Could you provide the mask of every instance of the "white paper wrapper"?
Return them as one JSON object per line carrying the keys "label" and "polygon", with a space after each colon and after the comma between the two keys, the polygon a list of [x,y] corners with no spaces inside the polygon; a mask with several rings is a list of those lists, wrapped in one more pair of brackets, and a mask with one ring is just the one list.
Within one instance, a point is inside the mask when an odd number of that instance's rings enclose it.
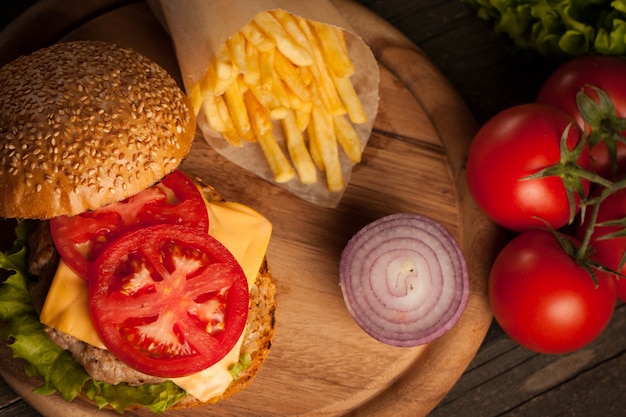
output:
{"label": "white paper wrapper", "polygon": [[[354,126],[364,148],[369,138],[377,111],[379,74],[377,63],[369,47],[355,34],[346,20],[329,1],[321,0],[310,1],[278,0],[261,1],[257,0],[148,0],[150,5],[172,38],[186,91],[190,93],[203,77],[214,55],[230,37],[253,19],[259,12],[280,9],[301,17],[339,27],[344,30],[350,56],[355,65],[356,71],[351,80],[367,114],[367,123]],[[210,128],[201,111],[198,117],[198,125],[206,141],[222,155],[238,165],[310,202],[323,206],[332,207],[338,204],[346,187],[339,192],[329,192],[324,174],[318,171],[318,181],[313,184],[300,184],[297,175],[287,183],[277,183],[258,144],[245,142],[243,147],[230,146],[219,133]],[[344,180],[347,187],[354,164],[340,151],[340,157]],[[285,152],[282,131],[279,124],[275,122],[274,135]]]}

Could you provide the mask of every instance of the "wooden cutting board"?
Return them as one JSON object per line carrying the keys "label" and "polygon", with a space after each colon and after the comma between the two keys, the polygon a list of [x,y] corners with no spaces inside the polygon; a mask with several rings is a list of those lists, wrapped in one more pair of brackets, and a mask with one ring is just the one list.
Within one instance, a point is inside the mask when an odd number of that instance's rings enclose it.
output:
{"label": "wooden cutting board", "polygon": [[[372,49],[381,67],[379,112],[362,163],[355,167],[349,187],[338,208],[323,208],[310,204],[260,179],[223,159],[199,137],[182,169],[213,184],[226,199],[242,202],[265,214],[275,227],[267,257],[277,283],[277,331],[271,352],[261,372],[246,390],[213,406],[167,413],[173,416],[335,416],[339,415],[396,416],[424,416],[436,405],[459,378],[478,349],[491,322],[486,286],[488,271],[499,244],[500,231],[482,215],[470,197],[465,181],[464,162],[469,143],[477,127],[459,96],[426,56],[397,30],[361,6],[348,0],[335,0],[336,5]],[[398,212],[413,212],[430,216],[448,228],[461,244],[470,269],[472,294],[462,319],[449,333],[425,347],[395,348],[380,343],[363,333],[347,312],[338,283],[338,261],[344,245],[359,228],[381,216]],[[113,41],[134,48],[158,62],[180,81],[180,74],[169,39],[144,2],[121,0],[88,0],[71,7],[61,0],[42,0],[0,34],[0,56],[4,63],[18,55],[63,39],[93,39]],[[7,382],[44,416],[82,416],[101,415],[91,406],[79,400],[67,405],[58,396],[44,397],[30,393],[37,380],[27,379],[12,360],[2,357],[0,372]],[[142,411],[126,413],[130,416],[150,414]]]}

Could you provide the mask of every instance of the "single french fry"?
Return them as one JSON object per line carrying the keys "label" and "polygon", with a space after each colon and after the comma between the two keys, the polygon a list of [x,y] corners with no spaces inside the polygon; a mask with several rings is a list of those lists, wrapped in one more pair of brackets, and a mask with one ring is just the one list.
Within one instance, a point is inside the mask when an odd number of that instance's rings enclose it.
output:
{"label": "single french fry", "polygon": [[311,66],[306,66],[304,67],[297,67],[296,69],[301,79],[305,85],[309,86],[312,81],[313,81],[314,77],[312,71]]}
{"label": "single french fry", "polygon": [[312,112],[312,117],[311,122],[315,136],[315,141],[325,168],[327,187],[331,192],[337,192],[342,190],[344,186],[343,174],[340,163],[339,157],[337,140],[334,131],[332,117],[322,106],[314,105]]}
{"label": "single french fry", "polygon": [[244,82],[250,86],[259,85],[261,76],[260,73],[259,50],[255,46],[248,42],[247,42],[245,51],[247,71],[244,74]]}
{"label": "single french fry", "polygon": [[202,106],[203,96],[201,90],[201,83],[197,83],[188,93],[188,95],[191,102],[194,113],[197,117]]}
{"label": "single french fry", "polygon": [[274,120],[281,120],[286,117],[287,113],[290,110],[287,108],[282,106],[279,106],[269,109],[270,113],[270,118]]}
{"label": "single french fry", "polygon": [[287,89],[283,81],[275,73],[274,81],[271,94],[275,97],[280,106],[290,108],[291,103]]}
{"label": "single french fry", "polygon": [[272,128],[272,124],[267,111],[256,98],[254,94],[250,89],[247,92],[243,94],[243,100],[254,132],[257,138],[268,132],[271,132]]}
{"label": "single french fry", "polygon": [[260,51],[267,51],[275,47],[275,42],[266,36],[256,23],[252,21],[245,25],[240,31],[247,41],[256,47]]}
{"label": "single french fry", "polygon": [[295,112],[296,125],[301,132],[304,132],[307,128],[309,124],[311,116],[311,111],[312,103],[308,102],[306,107],[302,109],[296,109]]}
{"label": "single french fry", "polygon": [[362,124],[367,122],[367,116],[363,107],[362,103],[357,94],[351,81],[348,77],[341,78],[333,76],[334,84],[345,106],[351,121],[356,124]]}
{"label": "single french fry", "polygon": [[333,118],[335,134],[338,143],[348,158],[355,164],[361,162],[362,150],[360,139],[352,124],[346,117],[345,115],[335,115]]}
{"label": "single french fry", "polygon": [[270,168],[273,173],[275,181],[280,183],[289,181],[295,174],[294,170],[281,149],[272,133],[272,124],[266,111],[261,104],[256,98],[252,91],[248,91],[244,96],[244,100],[248,113],[251,117],[253,129]]}
{"label": "single french fry", "polygon": [[309,141],[309,151],[316,166],[320,171],[325,172],[326,168],[324,160],[321,153],[319,142],[318,135],[322,134],[313,122],[313,107],[323,108],[323,104],[316,84],[313,84],[313,106],[310,111],[306,130]]}
{"label": "single french fry", "polygon": [[345,53],[348,57],[349,56],[347,43],[345,37],[345,33],[341,28],[332,26],[334,30],[335,30],[340,41],[340,43],[343,49],[344,55]]}
{"label": "single french fry", "polygon": [[309,152],[315,165],[320,171],[324,172],[325,170],[324,162],[320,153],[319,144],[318,146],[316,134],[313,124],[309,123],[306,130],[309,144]]}
{"label": "single french fry", "polygon": [[234,78],[236,72],[232,61],[226,44],[224,44],[217,52],[214,57],[215,63],[216,75],[217,79],[222,80],[230,80]]}
{"label": "single french fry", "polygon": [[226,42],[229,51],[230,57],[234,65],[238,69],[240,73],[247,74],[246,44],[244,36],[239,32],[235,32]]}
{"label": "single french fry", "polygon": [[241,90],[238,82],[234,82],[224,93],[224,98],[235,127],[240,137],[248,141],[254,141],[252,133],[250,121]]}
{"label": "single french fry", "polygon": [[226,129],[226,125],[221,116],[220,111],[217,104],[216,97],[211,93],[209,93],[204,95],[203,105],[202,105],[204,112],[205,117],[210,127],[215,130],[219,132],[224,132]]}
{"label": "single french fry", "polygon": [[220,59],[214,60],[216,74],[221,71],[221,72],[230,74],[230,78],[221,78],[217,75],[214,79],[214,83],[212,83],[206,91],[213,91],[213,94],[218,95],[224,94],[226,90],[227,90],[236,82],[239,72],[238,70],[231,61],[228,63]]}
{"label": "single french fry", "polygon": [[274,69],[275,49],[273,48],[268,50],[259,52],[260,72],[260,79],[259,86],[261,94],[270,94],[273,88],[274,78]]}
{"label": "single french fry", "polygon": [[229,110],[224,99],[224,95],[214,96],[216,105],[219,115],[221,119],[224,124],[224,129],[221,133],[225,140],[230,144],[234,146],[240,147],[243,145],[242,140],[237,131],[231,118]]}
{"label": "single french fry", "polygon": [[214,96],[217,108],[220,116],[223,122],[227,125],[227,130],[230,123],[234,127],[228,108],[224,99],[224,95],[220,95],[218,96]]}
{"label": "single french fry", "polygon": [[297,172],[300,182],[304,184],[311,184],[317,182],[317,172],[313,161],[306,147],[304,137],[301,131],[297,126],[294,111],[289,110],[285,118],[281,119],[281,124],[286,140],[288,152]]}
{"label": "single french fry", "polygon": [[302,80],[293,64],[278,50],[274,58],[274,66],[276,73],[283,81],[286,85],[301,101],[305,102],[311,100],[311,94],[307,86]]}
{"label": "single french fry", "polygon": [[253,20],[268,37],[274,40],[277,48],[291,61],[296,65],[301,66],[311,65],[313,60],[309,53],[292,38],[284,29],[280,23],[272,14],[267,11],[263,11],[258,13]]}
{"label": "single french fry", "polygon": [[200,93],[204,95],[210,93],[215,95],[217,79],[216,66],[216,60],[212,59],[203,77],[200,82]]}
{"label": "single french fry", "polygon": [[269,12],[280,22],[283,27],[286,33],[296,42],[302,47],[311,55],[312,47],[306,36],[303,32],[298,23],[295,17],[290,13],[280,9],[276,9]]}
{"label": "single french fry", "polygon": [[274,179],[277,183],[284,183],[290,181],[295,175],[294,171],[286,157],[282,151],[271,131],[258,138],[258,141],[264,154],[269,166],[273,173]]}
{"label": "single french fry", "polygon": [[326,24],[317,22],[311,22],[317,35],[326,61],[332,73],[336,76],[341,78],[350,76],[354,74],[355,68],[353,63],[344,47],[345,44],[338,32],[337,29]]}
{"label": "single french fry", "polygon": [[329,113],[333,115],[337,115],[346,114],[347,110],[344,104],[339,96],[337,91],[334,85],[330,74],[326,73],[326,74],[322,76],[321,81],[318,85],[319,89],[319,93],[325,107]]}

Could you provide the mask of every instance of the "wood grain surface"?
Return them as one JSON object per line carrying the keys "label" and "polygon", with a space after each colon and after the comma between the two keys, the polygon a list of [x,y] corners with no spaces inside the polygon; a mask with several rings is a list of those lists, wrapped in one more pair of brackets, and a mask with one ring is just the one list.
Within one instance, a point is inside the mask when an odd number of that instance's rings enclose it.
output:
{"label": "wood grain surface", "polygon": [[[475,208],[465,185],[463,163],[469,142],[476,128],[473,118],[454,89],[423,52],[391,26],[356,3],[337,0],[336,5],[373,50],[381,66],[380,109],[362,163],[355,168],[351,182],[339,207],[332,209],[316,207],[261,180],[223,159],[199,138],[181,169],[209,181],[228,199],[243,202],[265,214],[275,226],[268,258],[278,285],[278,330],[268,361],[251,386],[234,397],[209,408],[170,412],[182,416],[221,415],[360,415],[425,416],[453,386],[473,358],[492,320],[486,297],[486,275],[499,242],[499,231]],[[393,348],[376,342],[359,329],[347,313],[338,285],[337,269],[340,253],[348,239],[361,227],[382,215],[405,211],[416,212],[430,216],[448,228],[460,242],[470,267],[472,290],[467,310],[455,329],[429,345],[410,349]],[[133,47],[163,65],[169,72],[180,78],[169,40],[143,2],[106,0],[82,2],[76,7],[61,6],[54,0],[41,0],[21,22],[0,33],[0,55],[3,60],[59,40],[74,39],[102,39]],[[57,397],[42,397],[31,394],[32,382],[11,369],[4,358],[0,372],[10,385],[44,415],[86,416],[97,412],[81,401],[68,405]],[[31,30],[47,18],[51,30]],[[56,12],[55,19],[50,19],[50,11]],[[129,415],[145,415],[140,411]]]}

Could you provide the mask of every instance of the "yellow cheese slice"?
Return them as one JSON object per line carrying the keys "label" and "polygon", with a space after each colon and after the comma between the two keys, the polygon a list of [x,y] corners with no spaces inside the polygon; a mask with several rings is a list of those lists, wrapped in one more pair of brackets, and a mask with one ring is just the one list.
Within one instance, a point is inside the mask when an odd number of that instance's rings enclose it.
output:
{"label": "yellow cheese slice", "polygon": [[54,328],[96,347],[105,348],[96,331],[91,320],[88,303],[88,291],[86,281],[76,274],[61,259],[45,301],[40,316],[40,321],[47,326]]}
{"label": "yellow cheese slice", "polygon": [[[241,204],[232,202],[217,203],[206,201],[209,217],[209,233],[224,245],[240,263],[250,286],[254,283],[268,246],[273,226],[266,218],[253,209]],[[100,348],[105,348],[98,335],[90,318],[87,287],[86,282],[72,271],[62,260],[57,270],[39,318],[43,324],[55,328],[80,340]],[[222,394],[233,380],[228,368],[238,361],[243,336],[233,349],[218,363],[203,371],[184,377],[171,380],[190,394],[202,402]]]}

